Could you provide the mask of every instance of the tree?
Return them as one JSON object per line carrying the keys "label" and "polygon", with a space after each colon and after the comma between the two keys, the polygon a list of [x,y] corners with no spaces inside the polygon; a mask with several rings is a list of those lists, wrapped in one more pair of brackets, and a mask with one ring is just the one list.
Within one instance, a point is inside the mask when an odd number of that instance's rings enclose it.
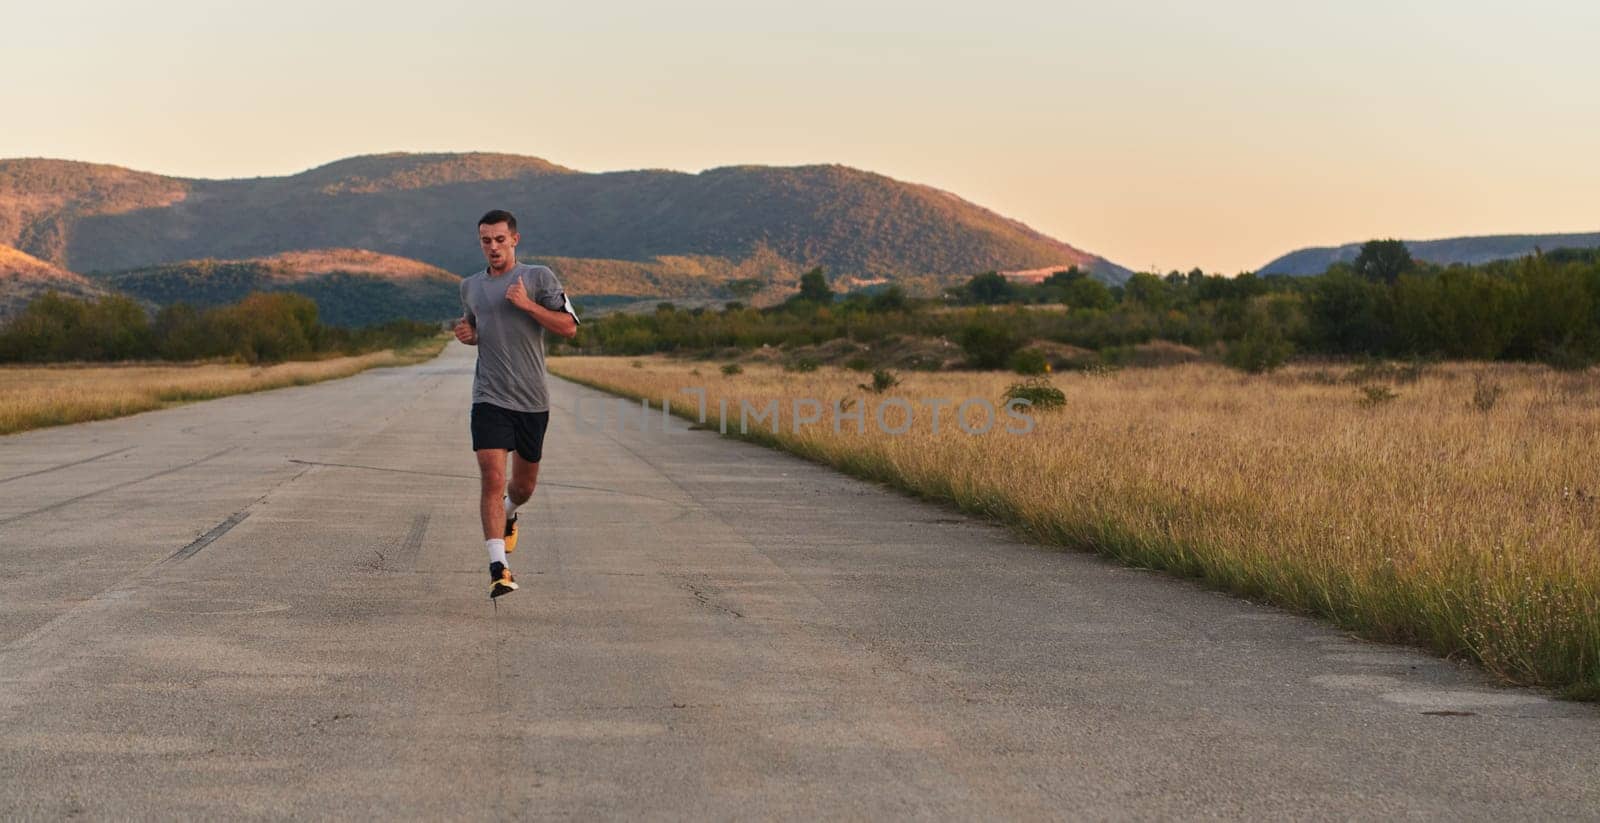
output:
{"label": "tree", "polygon": [[1591,285],[1580,265],[1562,265],[1551,262],[1553,255],[1536,254],[1519,260],[1512,274],[1522,285],[1521,308],[1517,331],[1508,353],[1519,358],[1549,358],[1553,356],[1572,356],[1593,351],[1597,329],[1593,323],[1596,295],[1591,290]]}
{"label": "tree", "polygon": [[871,296],[867,304],[867,311],[874,312],[900,311],[905,309],[907,305],[907,297],[903,288],[896,283],[884,290]]}
{"label": "tree", "polygon": [[82,353],[73,349],[85,336],[82,331],[85,324],[89,303],[51,290],[32,301],[14,318],[0,330],[0,360],[40,362],[54,360],[82,359]]}
{"label": "tree", "polygon": [[801,276],[800,281],[800,289],[797,299],[821,305],[830,304],[834,298],[834,294],[828,284],[821,267],[815,267]]}
{"label": "tree", "polygon": [[1071,282],[1064,291],[1062,302],[1074,308],[1109,310],[1115,304],[1115,298],[1109,288],[1099,281],[1085,277]]}
{"label": "tree", "polygon": [[1434,276],[1407,276],[1401,278],[1396,288],[1383,291],[1393,295],[1396,324],[1408,348],[1420,352],[1442,354],[1449,357],[1477,359],[1494,359],[1503,355],[1516,336],[1523,289],[1514,279],[1494,276],[1481,269],[1452,267]]}
{"label": "tree", "polygon": [[85,323],[83,338],[86,347],[78,355],[84,360],[122,360],[149,357],[153,352],[153,338],[149,325],[149,319],[143,307],[130,298],[122,295],[108,295],[90,304],[84,317]]}
{"label": "tree", "polygon": [[1359,276],[1375,282],[1394,284],[1400,276],[1416,269],[1416,264],[1404,242],[1396,239],[1380,240],[1375,239],[1364,243],[1353,265],[1354,270]]}
{"label": "tree", "polygon": [[1042,285],[1061,287],[1066,287],[1086,277],[1086,273],[1075,265],[1066,270],[1054,272],[1043,281]]}
{"label": "tree", "polygon": [[966,296],[970,302],[989,305],[1007,302],[1014,294],[1014,287],[1005,277],[996,272],[991,271],[974,276],[966,285]]}
{"label": "tree", "polygon": [[1135,273],[1124,285],[1124,300],[1141,304],[1152,309],[1161,310],[1166,308],[1170,301],[1167,283],[1159,276],[1147,273]]}
{"label": "tree", "polygon": [[1356,276],[1345,266],[1339,265],[1316,279],[1306,298],[1306,312],[1314,345],[1318,350],[1341,353],[1382,353],[1390,350],[1394,340],[1394,331],[1392,323],[1393,301],[1391,289]]}
{"label": "tree", "polygon": [[958,342],[971,358],[974,366],[981,369],[991,369],[1004,367],[1015,352],[1022,347],[1023,342],[1010,327],[999,321],[981,320],[971,323],[961,329]]}

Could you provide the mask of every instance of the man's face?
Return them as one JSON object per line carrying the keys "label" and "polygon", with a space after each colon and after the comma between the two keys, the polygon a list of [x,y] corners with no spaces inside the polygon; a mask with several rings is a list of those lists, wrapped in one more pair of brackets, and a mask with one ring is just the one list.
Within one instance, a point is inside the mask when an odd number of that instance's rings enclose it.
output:
{"label": "man's face", "polygon": [[481,249],[490,268],[496,270],[507,268],[514,263],[514,249],[519,240],[519,235],[511,230],[505,222],[491,224],[482,224],[478,225]]}

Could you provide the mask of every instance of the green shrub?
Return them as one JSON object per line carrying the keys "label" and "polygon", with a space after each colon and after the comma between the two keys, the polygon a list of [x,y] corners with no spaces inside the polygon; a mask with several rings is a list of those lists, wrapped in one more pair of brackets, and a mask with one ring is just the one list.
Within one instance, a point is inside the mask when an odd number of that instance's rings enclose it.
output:
{"label": "green shrub", "polygon": [[1044,378],[1034,378],[1009,386],[1004,395],[1005,401],[1018,400],[1025,400],[1030,402],[1033,408],[1044,409],[1056,408],[1065,405],[1065,394]]}
{"label": "green shrub", "polygon": [[1363,408],[1373,408],[1396,399],[1399,395],[1387,386],[1383,385],[1367,385],[1361,387],[1361,396],[1358,401]]}
{"label": "green shrub", "polygon": [[1043,352],[1032,348],[1019,350],[1010,357],[1009,366],[1013,372],[1024,375],[1041,375],[1049,372],[1049,364]]}
{"label": "green shrub", "polygon": [[1004,367],[1012,355],[1021,347],[1023,342],[1012,329],[992,320],[981,320],[962,327],[957,341],[970,358],[974,366],[981,369],[996,369]]}
{"label": "green shrub", "polygon": [[658,342],[656,337],[648,328],[628,328],[621,333],[612,344],[617,352],[625,355],[638,355],[654,353],[658,348]]}
{"label": "green shrub", "polygon": [[1228,346],[1224,359],[1229,366],[1251,373],[1264,373],[1272,371],[1282,366],[1293,352],[1293,345],[1281,336],[1270,331],[1253,330],[1243,338]]}
{"label": "green shrub", "polygon": [[858,388],[876,393],[881,393],[894,386],[899,384],[900,380],[889,370],[880,368],[873,371],[871,384],[858,384]]}
{"label": "green shrub", "polygon": [[729,363],[721,366],[721,373],[726,376],[732,376],[740,374],[743,372],[743,368],[737,363]]}

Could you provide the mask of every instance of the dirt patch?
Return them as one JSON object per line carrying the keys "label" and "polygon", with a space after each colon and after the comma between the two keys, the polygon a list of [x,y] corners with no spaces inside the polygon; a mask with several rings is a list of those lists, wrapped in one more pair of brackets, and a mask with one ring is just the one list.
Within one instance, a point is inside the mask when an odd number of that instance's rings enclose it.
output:
{"label": "dirt patch", "polygon": [[1023,348],[1040,351],[1054,371],[1083,369],[1100,362],[1100,358],[1097,352],[1063,343],[1042,339],[1036,339],[1026,344]]}
{"label": "dirt patch", "polygon": [[1163,340],[1156,340],[1145,343],[1137,344],[1119,349],[1116,354],[1116,360],[1120,365],[1136,367],[1153,367],[1170,366],[1202,361],[1206,359],[1204,353],[1194,347]]}

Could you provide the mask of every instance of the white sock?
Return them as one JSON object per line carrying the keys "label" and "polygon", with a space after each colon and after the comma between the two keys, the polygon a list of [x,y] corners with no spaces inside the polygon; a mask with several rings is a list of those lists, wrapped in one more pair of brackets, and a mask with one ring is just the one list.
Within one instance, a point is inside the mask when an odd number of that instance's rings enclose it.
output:
{"label": "white sock", "polygon": [[507,493],[503,499],[505,514],[506,519],[510,519],[515,515],[519,505],[512,500]]}
{"label": "white sock", "polygon": [[506,562],[505,541],[502,539],[487,539],[486,544],[490,563],[501,563],[503,566]]}

